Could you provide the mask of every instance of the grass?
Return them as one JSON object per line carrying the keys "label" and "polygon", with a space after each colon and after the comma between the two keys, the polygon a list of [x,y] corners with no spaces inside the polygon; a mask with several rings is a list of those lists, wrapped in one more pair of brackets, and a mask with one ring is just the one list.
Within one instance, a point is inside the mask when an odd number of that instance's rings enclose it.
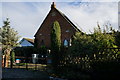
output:
{"label": "grass", "polygon": [[[36,64],[37,68],[37,70],[43,71],[46,70],[46,66],[48,65],[38,64]],[[12,67],[14,68],[26,68],[26,63],[17,63],[17,64]],[[28,69],[33,70],[35,70],[35,64],[31,63],[27,63],[28,67]]]}
{"label": "grass", "polygon": [[26,65],[26,63],[16,63],[16,66],[21,66]]}

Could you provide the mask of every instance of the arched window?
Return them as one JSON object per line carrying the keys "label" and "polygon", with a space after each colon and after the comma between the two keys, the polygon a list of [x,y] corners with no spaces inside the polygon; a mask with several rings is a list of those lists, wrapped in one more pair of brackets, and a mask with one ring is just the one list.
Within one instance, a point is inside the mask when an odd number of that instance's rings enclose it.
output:
{"label": "arched window", "polygon": [[68,42],[65,38],[64,42],[64,46],[68,47]]}

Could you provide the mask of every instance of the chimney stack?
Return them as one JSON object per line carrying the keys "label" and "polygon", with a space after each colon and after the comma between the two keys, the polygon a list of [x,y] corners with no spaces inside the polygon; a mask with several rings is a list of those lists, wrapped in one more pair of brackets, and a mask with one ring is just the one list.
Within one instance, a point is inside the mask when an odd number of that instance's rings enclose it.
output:
{"label": "chimney stack", "polygon": [[51,6],[51,8],[56,8],[56,6],[54,2],[53,2]]}

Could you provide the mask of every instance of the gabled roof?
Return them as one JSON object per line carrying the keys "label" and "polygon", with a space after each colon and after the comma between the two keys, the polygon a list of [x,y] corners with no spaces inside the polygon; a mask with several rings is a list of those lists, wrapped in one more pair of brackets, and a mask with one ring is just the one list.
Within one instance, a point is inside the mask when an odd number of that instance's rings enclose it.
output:
{"label": "gabled roof", "polygon": [[75,29],[80,32],[81,32],[77,27],[76,25],[75,27],[75,24],[63,13],[56,8],[55,8],[64,18],[64,19],[68,20],[66,21],[71,24],[74,28]]}
{"label": "gabled roof", "polygon": [[27,38],[23,38],[20,42],[20,43],[24,40],[26,40],[30,43],[34,45],[34,39]]}
{"label": "gabled roof", "polygon": [[71,24],[76,31],[81,32],[77,27],[78,26],[74,26],[76,25],[71,22],[73,21],[69,21],[71,20],[63,13],[57,9],[55,3],[54,5],[54,1],[52,5],[51,4],[51,9],[48,14],[46,18],[44,20],[40,27],[34,36],[36,36],[42,25],[45,21],[52,10],[53,9],[55,9],[67,22]]}

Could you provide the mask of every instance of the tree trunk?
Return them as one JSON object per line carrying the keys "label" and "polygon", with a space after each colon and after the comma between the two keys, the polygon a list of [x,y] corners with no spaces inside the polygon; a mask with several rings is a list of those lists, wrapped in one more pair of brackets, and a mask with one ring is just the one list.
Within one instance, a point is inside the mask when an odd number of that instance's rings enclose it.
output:
{"label": "tree trunk", "polygon": [[5,67],[8,67],[10,59],[10,55],[11,49],[6,49],[5,52]]}

